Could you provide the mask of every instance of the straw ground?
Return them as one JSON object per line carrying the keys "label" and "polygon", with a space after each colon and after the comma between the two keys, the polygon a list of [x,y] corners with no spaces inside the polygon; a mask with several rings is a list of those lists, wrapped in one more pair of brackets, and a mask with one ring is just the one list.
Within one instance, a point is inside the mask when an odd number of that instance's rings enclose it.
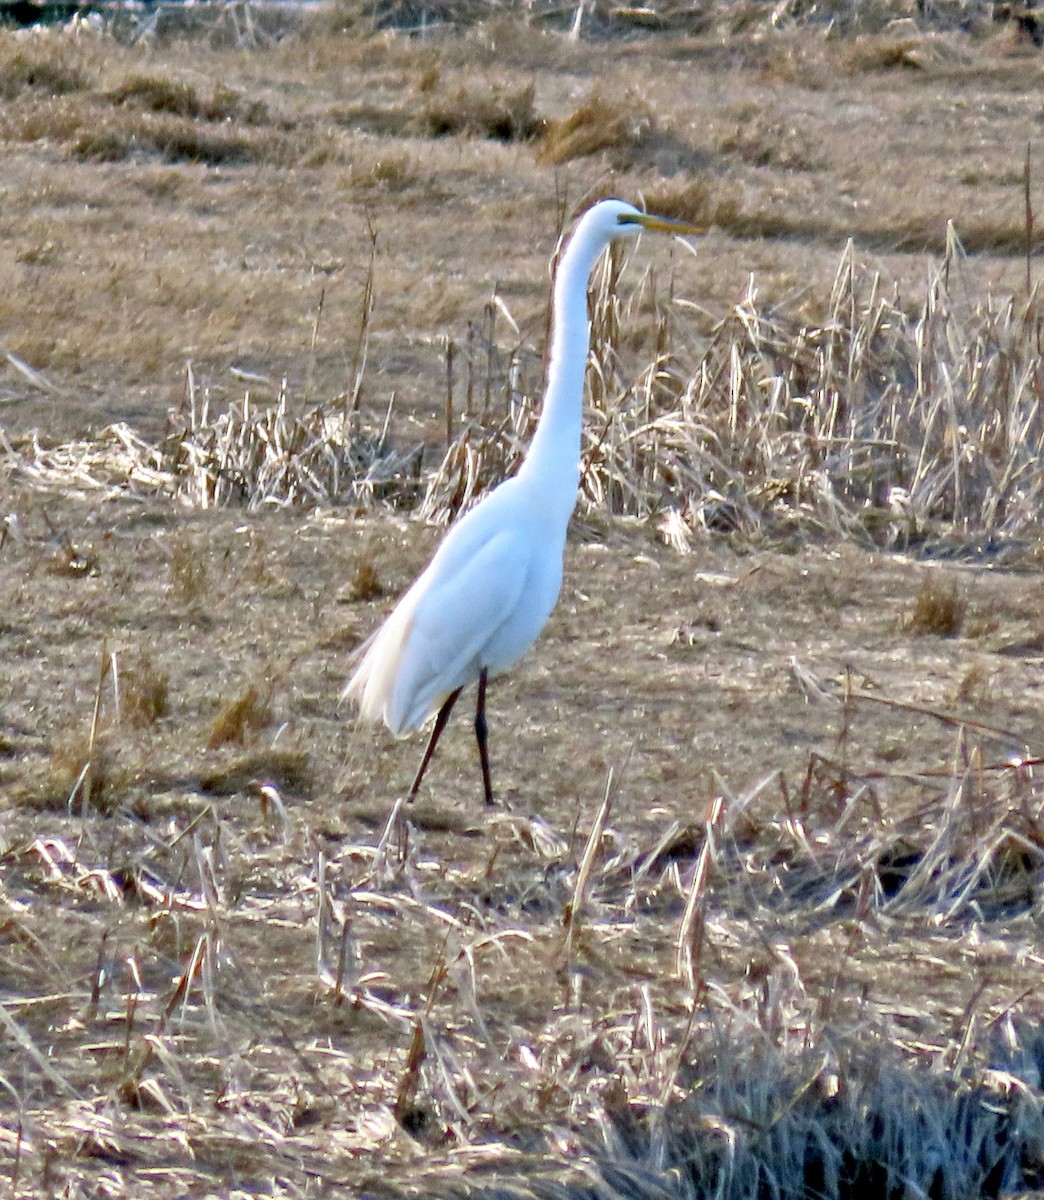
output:
{"label": "straw ground", "polygon": [[[1032,207],[1035,52],[960,4],[935,8],[933,27],[816,27],[777,7],[778,29],[738,5],[709,9],[699,30],[650,5],[576,37],[532,6],[529,23],[455,5],[464,27],[411,34],[369,28],[349,5],[277,40],[258,14],[224,12],[182,42],[160,29],[5,38],[6,276],[0,650],[1,907],[0,1185],[13,1196],[482,1194],[528,1197],[1025,1195],[1044,1175],[1041,913],[1042,832],[1041,413]],[[530,433],[539,389],[548,255],[565,212],[583,196],[614,190],[709,225],[696,251],[644,248],[600,277],[583,492],[561,603],[541,644],[491,696],[498,812],[485,814],[466,725],[448,735],[418,804],[396,809],[418,747],[355,728],[337,704],[350,653],[426,559],[445,519],[511,467]],[[589,143],[598,105],[628,109],[611,145]],[[402,25],[422,19],[402,4],[378,13]]]}

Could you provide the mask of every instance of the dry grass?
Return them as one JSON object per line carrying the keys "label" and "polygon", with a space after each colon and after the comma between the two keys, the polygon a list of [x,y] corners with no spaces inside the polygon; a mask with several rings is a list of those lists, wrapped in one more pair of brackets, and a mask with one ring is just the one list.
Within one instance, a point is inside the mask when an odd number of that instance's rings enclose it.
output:
{"label": "dry grass", "polygon": [[[4,98],[9,102],[2,127],[7,138],[17,142],[54,142],[81,159],[115,162],[151,154],[172,162],[296,161],[305,149],[300,143],[291,151],[278,121],[271,116],[263,100],[248,97],[219,81],[203,92],[196,84],[158,72],[124,71],[126,58],[115,52],[108,63],[98,47],[69,38],[63,45],[8,41],[1,46]],[[118,81],[106,87],[105,80],[114,70],[120,74]]]}
{"label": "dry grass", "polygon": [[171,596],[177,604],[188,606],[200,603],[207,596],[209,568],[205,550],[185,536],[176,540],[171,548],[169,567],[169,580]]}
{"label": "dry grass", "polygon": [[385,591],[376,568],[370,560],[364,559],[358,563],[349,586],[349,598],[358,601],[367,601],[375,599],[383,595]]}
{"label": "dry grass", "polygon": [[476,72],[455,72],[444,79],[437,65],[420,70],[412,95],[392,94],[383,102],[369,95],[355,104],[335,106],[330,113],[338,126],[391,138],[481,138],[506,143],[532,141],[544,127],[534,108],[534,89],[532,83],[519,85],[510,80],[484,79]]}
{"label": "dry grass", "polygon": [[[582,499],[588,512],[653,520],[679,550],[723,529],[757,541],[813,533],[944,556],[1033,557],[1044,525],[1044,480],[1038,468],[1044,452],[1035,296],[1026,302],[987,300],[970,309],[960,301],[969,267],[955,237],[948,256],[934,271],[921,297],[903,302],[846,249],[829,296],[810,298],[823,315],[811,324],[778,305],[761,305],[754,279],[733,313],[701,339],[685,330],[691,306],[684,297],[641,311],[663,285],[648,276],[628,295],[621,294],[619,261],[611,260],[596,294],[594,322],[597,352],[583,454]],[[153,447],[131,431],[113,428],[95,448],[28,446],[8,452],[8,468],[51,483],[102,488],[110,477],[113,444],[124,454],[123,480],[139,494],[144,484],[202,507],[348,503],[360,511],[376,502],[415,505],[422,492],[420,446],[397,450],[388,443],[388,417],[380,434],[364,433],[348,396],[295,414],[286,392],[271,406],[245,399],[215,417],[190,383],[188,398],[171,415],[163,444]],[[497,348],[491,327],[484,363],[470,351],[465,415],[482,394],[482,426],[466,420],[425,489],[421,513],[445,521],[516,468],[538,413],[538,399],[520,387],[521,347]]]}
{"label": "dry grass", "polygon": [[[178,1194],[203,1172],[259,1190],[258,1161],[376,1195],[751,1196],[768,1184],[779,1197],[907,1195],[911,1187],[959,1200],[1017,1192],[1039,1176],[1043,1130],[1036,1088],[1042,1047],[1033,1017],[1042,982],[1039,954],[1024,956],[1016,977],[1000,968],[1036,922],[1044,811],[1036,768],[996,757],[994,735],[962,726],[950,766],[905,777],[903,803],[885,801],[903,776],[870,769],[857,747],[874,705],[855,692],[823,694],[839,731],[832,758],[812,756],[797,779],[775,771],[737,794],[718,779],[708,822],[633,825],[626,774],[583,818],[578,838],[559,835],[542,820],[503,812],[487,825],[474,858],[459,828],[441,832],[437,809],[410,812],[398,847],[329,830],[309,856],[309,811],[287,801],[302,785],[303,763],[262,755],[205,774],[209,795],[237,794],[236,807],[176,817],[177,836],[136,843],[136,822],[112,803],[107,827],[81,816],[75,844],[55,817],[35,841],[6,849],[7,879],[45,899],[113,914],[73,959],[105,964],[92,983],[63,963],[49,993],[38,992],[40,904],[18,915],[8,974],[15,989],[6,1010],[24,1060],[47,1052],[52,1074],[19,1088],[24,1124],[19,1187],[84,1180],[106,1162],[115,1188],[132,1172],[139,1194]],[[61,1046],[89,1037],[96,1051],[88,1065],[57,1047],[51,1021],[69,1010],[80,1014]],[[693,949],[686,972],[673,966],[681,935]],[[897,1000],[887,981],[899,972],[909,999]],[[687,916],[698,885],[699,937]],[[75,1095],[107,1096],[104,1109]]]}
{"label": "dry grass", "polygon": [[558,165],[577,158],[608,152],[615,162],[622,164],[632,160],[636,151],[646,144],[656,130],[652,116],[634,96],[607,98],[596,92],[567,116],[549,123],[537,149],[538,161]]}
{"label": "dry grass", "polygon": [[114,779],[114,762],[111,748],[105,741],[93,743],[82,735],[74,734],[54,747],[46,773],[39,780],[39,789],[30,802],[61,811],[108,810],[115,796],[125,787],[126,781]]}
{"label": "dry grass", "polygon": [[170,714],[170,682],[169,673],[161,667],[157,667],[146,653],[140,653],[124,662],[120,677],[120,684],[122,691],[122,714],[133,726],[144,728],[153,726],[159,721]]}
{"label": "dry grass", "polygon": [[270,685],[262,686],[251,684],[240,694],[224,702],[213,722],[207,744],[207,749],[215,749],[230,743],[243,744],[250,740],[252,736],[265,729],[272,722],[272,690]]}
{"label": "dry grass", "polygon": [[395,501],[416,491],[417,449],[398,452],[388,448],[384,437],[360,432],[360,422],[341,396],[331,404],[294,416],[285,393],[274,405],[257,405],[248,397],[211,420],[208,407],[191,396],[182,408],[172,413],[162,453],[170,486],[190,503],[207,508],[232,503],[254,508],[264,505],[314,504],[348,500],[363,505],[376,498]]}
{"label": "dry grass", "polygon": [[87,76],[76,62],[55,54],[51,47],[14,46],[9,43],[4,45],[0,59],[0,97],[9,102],[28,92],[54,96],[80,91],[88,86]]}
{"label": "dry grass", "polygon": [[952,577],[948,579],[927,574],[915,599],[913,607],[904,623],[905,630],[916,634],[952,637],[959,635],[963,627],[967,610],[967,602],[962,593],[957,579]]}
{"label": "dry grass", "polygon": [[[12,254],[0,271],[5,348],[45,377],[66,399],[44,415],[41,395],[5,369],[3,387],[16,398],[10,414],[21,429],[43,419],[66,437],[116,417],[140,425],[145,407],[157,423],[180,393],[186,358],[223,408],[235,394],[230,366],[301,388],[298,369],[321,290],[327,307],[315,378],[327,395],[337,394],[344,331],[357,306],[358,264],[369,218],[381,239],[381,275],[373,332],[390,345],[405,329],[414,340],[409,355],[386,354],[379,407],[394,389],[400,414],[425,414],[443,335],[459,341],[494,281],[473,266],[495,261],[505,296],[529,343],[540,341],[546,257],[560,220],[582,197],[611,191],[671,202],[706,188],[699,215],[725,235],[690,274],[683,291],[719,314],[734,301],[740,279],[755,268],[775,298],[808,282],[820,289],[845,237],[853,234],[901,282],[921,281],[920,251],[944,252],[946,217],[954,218],[968,248],[988,257],[983,276],[1007,288],[1025,243],[1019,175],[1035,115],[1000,100],[1035,88],[1032,63],[992,42],[947,32],[968,51],[946,66],[946,84],[867,71],[860,79],[875,121],[844,101],[853,84],[843,57],[852,40],[814,30],[806,10],[787,12],[773,31],[765,7],[721,6],[702,14],[711,32],[636,35],[627,46],[603,35],[617,18],[594,13],[576,41],[559,34],[550,9],[490,12],[459,13],[465,31],[427,36],[375,32],[358,5],[353,36],[289,28],[280,42],[245,38],[240,54],[186,31],[180,44],[161,35],[124,44],[86,31],[4,37],[0,56],[32,64],[0,116],[8,153]],[[586,152],[557,165],[535,157],[544,140],[518,141],[545,126],[569,135],[555,152]],[[481,253],[472,232],[444,220],[448,207],[483,215]],[[916,115],[955,88],[969,101],[921,122]],[[805,76],[789,82],[785,64],[799,52]],[[982,140],[978,112],[997,124],[998,137]],[[926,27],[958,25],[933,6]],[[746,21],[746,32],[724,48],[719,36]],[[603,107],[598,122],[580,120],[597,100]],[[106,297],[83,311],[82,295]],[[126,319],[105,320],[111,303]],[[935,154],[941,136],[952,153]]]}
{"label": "dry grass", "polygon": [[[468,729],[455,730],[425,798],[389,817],[415,748],[363,750],[335,706],[346,668],[341,629],[356,616],[359,637],[376,617],[350,580],[363,562],[397,590],[431,545],[416,524],[274,513],[260,541],[241,509],[170,520],[170,498],[65,500],[54,490],[8,492],[21,518],[0,554],[4,585],[19,579],[19,602],[0,629],[12,687],[2,831],[7,1076],[0,1164],[17,1197],[104,1186],[116,1196],[179,1197],[199,1188],[273,1195],[271,1172],[349,1195],[751,1196],[770,1178],[779,1196],[895,1194],[913,1187],[961,1198],[1015,1193],[1040,1175],[1040,955],[1035,951],[1044,845],[1038,721],[1025,702],[1040,676],[1033,655],[991,657],[990,693],[945,700],[967,676],[960,640],[916,637],[894,617],[915,601],[924,573],[890,556],[740,555],[705,546],[699,583],[690,562],[631,535],[576,548],[557,630],[496,704],[520,693],[518,711],[498,723],[494,763],[508,803],[480,816]],[[1037,580],[989,572],[965,577],[1007,631],[1034,609]],[[179,542],[206,559],[205,620],[171,611],[165,563]],[[48,530],[31,500],[41,495],[72,543],[96,556],[95,575],[55,576],[40,568]],[[271,696],[244,667],[275,644],[288,662]],[[23,624],[51,613],[43,660],[19,658]],[[118,622],[149,650],[113,659],[98,633]],[[135,689],[167,705],[157,720],[132,721]],[[591,753],[600,741],[615,770],[604,792]],[[69,740],[55,736],[47,706],[60,706]],[[111,587],[116,561],[133,576],[121,594]],[[25,788],[42,765],[52,782]],[[779,729],[795,739],[780,759]],[[232,700],[215,720],[214,695]]]}
{"label": "dry grass", "polygon": [[463,86],[448,94],[429,97],[423,107],[420,130],[429,136],[440,137],[459,135],[483,137],[505,142],[532,140],[542,128],[542,122],[534,111],[534,86],[530,84],[516,90],[493,87],[488,91],[478,91],[471,86]]}
{"label": "dry grass", "polygon": [[[584,1198],[1009,1196],[1041,1184],[1041,915],[1041,425],[1038,300],[1026,277],[1022,148],[1036,126],[1037,63],[990,41],[986,5],[932,4],[912,31],[890,3],[597,7],[554,6],[391,2],[292,20],[241,7],[191,12],[192,38],[163,9],[114,21],[123,44],[88,33],[2,38],[8,261],[0,267],[4,347],[0,552],[0,951],[1,957],[0,1191],[21,1197],[467,1195]],[[427,558],[436,535],[413,517],[456,514],[517,464],[537,416],[548,252],[576,200],[612,189],[707,227],[696,254],[663,245],[610,261],[598,282],[582,505],[562,599],[546,637],[494,697],[497,811],[481,813],[466,720],[452,727],[418,803],[397,804],[417,747],[355,730],[337,703],[350,653]],[[562,158],[538,158],[544,120]]]}
{"label": "dry grass", "polygon": [[[817,152],[799,128],[770,114],[766,114],[756,105],[741,106],[735,114],[735,124],[724,132],[718,141],[718,151],[726,155],[733,154],[746,163],[756,167],[773,166],[786,170],[812,171],[821,163]],[[723,224],[720,219],[713,223]]]}
{"label": "dry grass", "polygon": [[245,98],[227,85],[217,84],[209,95],[201,95],[197,88],[186,82],[174,80],[162,75],[131,74],[108,92],[108,98],[117,106],[128,105],[154,112],[164,112],[177,116],[211,122],[240,121],[250,124],[269,124],[272,120],[262,100]]}
{"label": "dry grass", "polygon": [[[1044,451],[1038,371],[1036,300],[1020,305],[988,299],[970,313],[957,298],[965,290],[963,257],[953,241],[950,256],[935,270],[922,297],[905,305],[845,252],[822,318],[813,325],[794,318],[783,305],[763,306],[754,281],[733,314],[715,328],[696,358],[683,345],[688,306],[684,297],[656,313],[655,356],[636,370],[605,350],[593,380],[593,414],[587,422],[581,490],[591,511],[659,519],[668,539],[681,549],[721,527],[722,514],[747,537],[780,537],[793,528],[941,554],[1031,554],[1044,526],[1044,482],[1037,467]],[[428,492],[425,513],[453,513],[514,466],[524,448],[536,407],[508,391],[504,424],[481,438],[467,428],[449,451]],[[647,285],[626,298],[603,285],[595,324],[609,330],[634,328]]]}
{"label": "dry grass", "polygon": [[212,166],[263,162],[284,163],[301,159],[301,147],[290,143],[280,134],[271,130],[254,134],[237,132],[217,126],[201,125],[194,119],[165,114],[163,110],[156,110],[156,115],[120,111],[100,114],[96,121],[86,122],[67,108],[55,108],[45,113],[36,110],[17,125],[15,136],[25,141],[56,140],[68,143],[71,153],[81,160],[112,163],[153,158],[169,163],[197,163]]}
{"label": "dry grass", "polygon": [[[529,24],[599,36],[644,32],[675,32],[691,35],[729,36],[739,34],[747,37],[770,31],[829,27],[846,34],[878,35],[910,12],[906,7],[883,0],[853,6],[843,0],[812,6],[793,0],[767,11],[764,5],[741,0],[692,6],[664,0],[581,13],[553,1],[505,3],[500,0],[471,0],[467,3],[414,3],[410,0],[384,0],[376,4],[353,0],[338,0],[330,16],[324,13],[316,24],[324,32],[331,22],[335,28],[352,30],[393,29],[417,32],[448,27],[458,28],[480,27],[512,15]],[[950,0],[920,11],[922,27],[937,30],[989,31],[996,7],[1006,10],[1012,6],[995,6],[980,0]]]}

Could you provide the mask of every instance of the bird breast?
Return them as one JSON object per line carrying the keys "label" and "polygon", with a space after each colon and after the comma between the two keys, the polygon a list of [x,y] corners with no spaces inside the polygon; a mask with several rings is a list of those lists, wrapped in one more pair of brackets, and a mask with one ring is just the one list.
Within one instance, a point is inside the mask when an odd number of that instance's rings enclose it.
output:
{"label": "bird breast", "polygon": [[535,641],[555,605],[561,585],[565,529],[548,522],[531,490],[516,479],[506,481],[453,528],[422,575],[401,600],[368,649],[347,691],[358,699],[364,717],[383,718],[393,733],[400,734],[424,725],[452,692],[475,681],[484,667],[492,678],[511,667]]}

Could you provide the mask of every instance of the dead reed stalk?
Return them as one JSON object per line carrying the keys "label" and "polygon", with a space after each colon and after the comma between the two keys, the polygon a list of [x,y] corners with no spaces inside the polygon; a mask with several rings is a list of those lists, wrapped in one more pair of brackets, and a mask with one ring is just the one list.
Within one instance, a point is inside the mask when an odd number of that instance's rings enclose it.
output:
{"label": "dead reed stalk", "polygon": [[[858,263],[852,245],[843,254],[821,321],[812,324],[781,305],[763,304],[754,283],[704,341],[689,333],[685,299],[658,305],[643,359],[620,351],[620,331],[642,326],[647,301],[664,290],[648,273],[624,294],[620,260],[611,256],[593,291],[594,348],[582,455],[581,506],[591,511],[656,520],[669,543],[683,550],[716,533],[763,540],[801,533],[940,555],[1007,559],[1035,551],[1044,523],[1044,378],[1036,348],[1040,300],[1033,291],[1023,305],[990,296],[970,308],[962,278],[971,269],[951,228],[945,254],[915,306]],[[359,509],[378,504],[412,507],[426,520],[447,521],[517,468],[539,413],[539,397],[527,386],[524,348],[497,346],[497,297],[488,304],[481,330],[468,335],[463,420],[454,421],[453,360],[447,356],[446,434],[456,428],[440,464],[426,479],[421,476],[422,447],[396,450],[390,445],[391,403],[379,434],[366,434],[359,423],[372,288],[364,305],[349,394],[297,414],[285,386],[269,405],[247,396],[216,414],[190,372],[184,402],[170,414],[166,438],[152,447],[126,426],[109,426],[94,443],[3,445],[6,468],[44,487],[70,487],[133,495],[160,492],[197,507],[349,503]]]}

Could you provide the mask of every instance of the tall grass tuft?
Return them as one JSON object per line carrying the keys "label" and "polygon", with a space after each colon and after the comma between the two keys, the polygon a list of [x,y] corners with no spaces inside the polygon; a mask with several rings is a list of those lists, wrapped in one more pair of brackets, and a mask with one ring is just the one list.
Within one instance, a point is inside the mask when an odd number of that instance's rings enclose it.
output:
{"label": "tall grass tuft", "polygon": [[[858,263],[851,245],[845,250],[821,317],[812,323],[785,304],[763,303],[754,283],[702,344],[688,331],[690,306],[684,299],[658,309],[643,364],[625,369],[626,356],[596,351],[583,453],[582,504],[589,509],[662,521],[675,545],[724,527],[773,538],[796,530],[824,533],[870,545],[990,554],[1021,539],[1037,539],[1044,524],[1044,378],[1038,354],[1039,302],[1036,292],[1026,301],[987,299],[970,310],[963,297],[964,254],[952,230],[948,251],[913,305]],[[530,428],[536,400],[518,396],[506,379],[500,418],[485,435],[469,426],[458,435],[428,488],[426,513],[453,513],[514,466]],[[595,292],[594,329],[631,329],[639,324],[647,280],[627,297],[606,276]]]}
{"label": "tall grass tuft", "polygon": [[[1044,529],[1044,377],[1039,355],[1041,315],[1039,295],[967,302],[965,253],[951,228],[946,251],[918,298],[905,298],[845,250],[817,320],[806,316],[815,299],[767,304],[753,279],[738,302],[704,335],[702,310],[647,274],[627,293],[621,288],[620,262],[610,255],[592,295],[594,342],[582,455],[581,510],[656,521],[668,542],[684,550],[700,538],[721,533],[765,540],[812,534],[939,555],[1032,555]],[[397,451],[389,439],[391,408],[378,435],[367,433],[352,395],[297,411],[284,386],[274,402],[260,403],[248,395],[216,414],[190,378],[185,400],[169,416],[167,437],[152,447],[125,426],[113,426],[92,443],[6,448],[8,466],[43,483],[165,491],[196,507],[348,503],[360,510],[379,504],[416,508],[425,519],[448,520],[517,468],[539,414],[539,395],[526,375],[531,351],[498,345],[493,302],[478,348],[469,344],[465,403],[448,426],[449,442],[439,466],[423,478],[421,446]]]}

